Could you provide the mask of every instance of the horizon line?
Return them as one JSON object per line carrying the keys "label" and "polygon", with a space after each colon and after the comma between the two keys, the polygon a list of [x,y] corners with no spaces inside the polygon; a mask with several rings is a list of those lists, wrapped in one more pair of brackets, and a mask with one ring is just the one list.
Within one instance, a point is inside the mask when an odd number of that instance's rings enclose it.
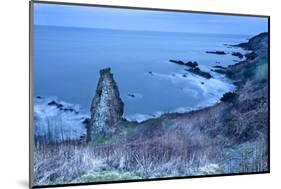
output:
{"label": "horizon line", "polygon": [[246,34],[228,33],[216,33],[210,32],[212,33],[202,32],[198,32],[180,31],[173,31],[149,30],[142,30],[130,29],[112,28],[104,28],[94,27],[76,26],[71,26],[63,25],[65,26],[60,25],[56,25],[38,24],[34,24],[34,26],[45,27],[55,27],[68,28],[85,29],[92,30],[90,29],[107,30],[111,30],[128,31],[133,31],[138,32],[136,31],[145,32],[153,32],[170,33],[174,33],[199,34],[203,34],[220,35],[234,35],[239,36],[244,35],[253,36],[257,35],[261,33],[268,32],[268,31],[259,32],[255,34]]}

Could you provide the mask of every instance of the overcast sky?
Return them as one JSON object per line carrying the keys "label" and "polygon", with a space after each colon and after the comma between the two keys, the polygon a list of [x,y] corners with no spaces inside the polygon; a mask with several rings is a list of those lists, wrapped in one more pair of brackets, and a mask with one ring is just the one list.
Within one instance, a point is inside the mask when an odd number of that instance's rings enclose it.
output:
{"label": "overcast sky", "polygon": [[34,10],[34,23],[38,25],[65,26],[76,27],[99,28],[116,29],[141,30],[175,32],[209,33],[240,34],[254,35],[267,30],[267,18],[238,16],[216,15],[206,14],[157,11],[136,10],[128,9],[106,8],[94,7],[76,6],[35,3]]}

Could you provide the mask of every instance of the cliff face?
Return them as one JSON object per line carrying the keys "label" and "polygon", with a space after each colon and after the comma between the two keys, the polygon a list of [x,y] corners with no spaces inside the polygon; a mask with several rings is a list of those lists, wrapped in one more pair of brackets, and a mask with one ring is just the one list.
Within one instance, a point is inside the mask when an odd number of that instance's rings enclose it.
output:
{"label": "cliff face", "polygon": [[252,38],[246,43],[237,45],[252,51],[255,55],[254,59],[245,60],[230,66],[227,69],[230,78],[236,80],[237,86],[235,93],[235,97],[228,101],[222,101],[213,106],[185,113],[177,113],[165,114],[158,118],[148,120],[137,125],[126,141],[134,141],[134,143],[140,143],[144,141],[150,145],[151,149],[148,154],[157,151],[154,157],[161,156],[161,148],[172,149],[174,154],[179,153],[176,157],[181,157],[189,158],[179,152],[184,152],[183,148],[192,153],[206,153],[211,148],[210,154],[207,155],[209,162],[214,162],[220,165],[221,173],[229,173],[224,168],[229,167],[230,172],[240,172],[263,171],[268,170],[268,150],[267,146],[268,136],[268,98],[268,62],[267,58],[268,54],[268,33],[262,33]]}
{"label": "cliff face", "polygon": [[88,124],[87,129],[87,140],[88,142],[94,139],[98,136],[105,136],[109,135],[114,132],[115,128],[114,126],[122,119],[124,105],[120,97],[118,87],[109,68],[100,70],[100,78],[97,86],[96,93],[92,101],[91,107],[90,109],[91,113],[91,117]]}
{"label": "cliff face", "polygon": [[245,55],[246,58],[247,59],[236,64],[228,66],[228,72],[227,76],[231,78],[232,79],[240,81],[244,83],[247,81],[252,80],[258,80],[263,81],[267,80],[268,66],[268,34],[269,33],[265,32],[251,38],[248,42],[244,43],[241,43],[235,46],[243,48],[247,50],[251,50],[252,52]]}
{"label": "cliff face", "polygon": [[[247,59],[226,68],[231,77],[236,80],[237,86],[236,95],[228,95],[227,100],[223,100],[213,106],[185,113],[175,113],[165,114],[160,117],[140,123],[122,120],[123,108],[123,103],[120,97],[117,86],[109,69],[101,70],[96,93],[91,106],[91,118],[83,121],[87,126],[87,133],[89,145],[77,145],[76,141],[61,143],[56,142],[49,145],[36,145],[35,174],[34,183],[43,184],[58,184],[68,182],[74,183],[93,182],[105,180],[120,180],[159,178],[224,174],[269,172],[268,144],[269,118],[268,109],[269,97],[267,68],[268,70],[267,44],[262,45],[256,42],[264,43],[269,38],[265,33],[252,38],[248,43],[244,43],[245,47],[250,46],[254,54],[253,58]],[[72,112],[76,115],[75,110],[60,102],[52,101],[47,101],[46,105],[58,111]],[[68,158],[73,154],[78,156],[74,158]],[[53,127],[58,127],[59,119]],[[72,120],[80,120],[80,116]],[[46,121],[46,127],[51,123]],[[73,129],[71,129],[70,136],[72,136]],[[65,167],[74,167],[66,170]],[[44,142],[46,137],[41,137]],[[51,157],[46,159],[46,154]],[[41,96],[36,98],[42,100]],[[66,126],[71,126],[67,122]]]}
{"label": "cliff face", "polygon": [[251,38],[250,38],[248,42],[238,44],[237,46],[243,48],[247,50],[251,50],[255,52],[255,54],[259,55],[260,58],[262,58],[268,55],[268,34],[269,36],[268,32],[263,32],[265,33],[261,33]]}

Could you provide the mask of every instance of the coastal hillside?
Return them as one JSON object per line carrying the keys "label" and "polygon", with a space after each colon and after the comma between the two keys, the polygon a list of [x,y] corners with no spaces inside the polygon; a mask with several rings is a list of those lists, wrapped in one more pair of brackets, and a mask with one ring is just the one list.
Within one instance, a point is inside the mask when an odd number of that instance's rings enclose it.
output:
{"label": "coastal hillside", "polygon": [[[242,55],[241,61],[226,67],[218,66],[212,71],[221,74],[232,80],[236,87],[235,91],[224,93],[219,102],[211,106],[196,110],[183,113],[170,113],[164,114],[159,117],[141,122],[130,121],[122,118],[124,105],[119,94],[118,84],[114,79],[114,70],[106,69],[100,71],[100,80],[90,109],[91,113],[90,117],[79,117],[81,123],[79,129],[83,125],[85,129],[78,138],[71,137],[66,140],[45,143],[46,138],[37,142],[35,149],[35,162],[34,169],[35,173],[34,183],[46,185],[70,183],[99,182],[103,181],[126,180],[175,177],[237,173],[268,172],[268,98],[268,33],[261,33],[244,43],[232,45],[231,48],[242,48],[248,51]],[[198,64],[192,63],[189,72],[208,79],[212,78],[212,74],[199,69]]]}

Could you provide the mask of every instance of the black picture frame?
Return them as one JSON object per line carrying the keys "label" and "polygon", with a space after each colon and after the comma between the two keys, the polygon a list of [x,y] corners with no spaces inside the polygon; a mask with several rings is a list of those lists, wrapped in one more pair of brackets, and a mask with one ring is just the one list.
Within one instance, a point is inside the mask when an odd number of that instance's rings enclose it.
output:
{"label": "black picture frame", "polygon": [[[127,6],[111,5],[92,4],[82,3],[58,2],[40,1],[29,1],[29,188],[44,188],[63,187],[72,186],[95,185],[103,184],[124,183],[136,182],[153,181],[172,180],[179,179],[202,178],[218,177],[227,176],[252,175],[255,174],[266,174],[270,173],[270,16],[268,15],[243,14],[237,13],[213,12],[199,11],[190,10],[168,9],[158,8],[136,7]],[[33,100],[34,96],[33,91],[33,84],[34,80],[33,75],[33,68],[34,64],[33,57],[33,25],[34,27],[33,16],[34,16],[33,7],[34,3],[39,4],[67,5],[70,6],[85,6],[90,7],[111,8],[152,11],[178,12],[187,13],[198,13],[218,15],[244,16],[247,17],[257,17],[266,18],[268,21],[268,163],[268,170],[263,172],[232,173],[230,174],[217,174],[209,175],[189,176],[175,177],[163,178],[141,179],[131,180],[107,181],[97,182],[82,183],[66,184],[48,185],[44,185],[36,186],[32,185],[33,173],[33,152],[32,148],[33,144]]]}

